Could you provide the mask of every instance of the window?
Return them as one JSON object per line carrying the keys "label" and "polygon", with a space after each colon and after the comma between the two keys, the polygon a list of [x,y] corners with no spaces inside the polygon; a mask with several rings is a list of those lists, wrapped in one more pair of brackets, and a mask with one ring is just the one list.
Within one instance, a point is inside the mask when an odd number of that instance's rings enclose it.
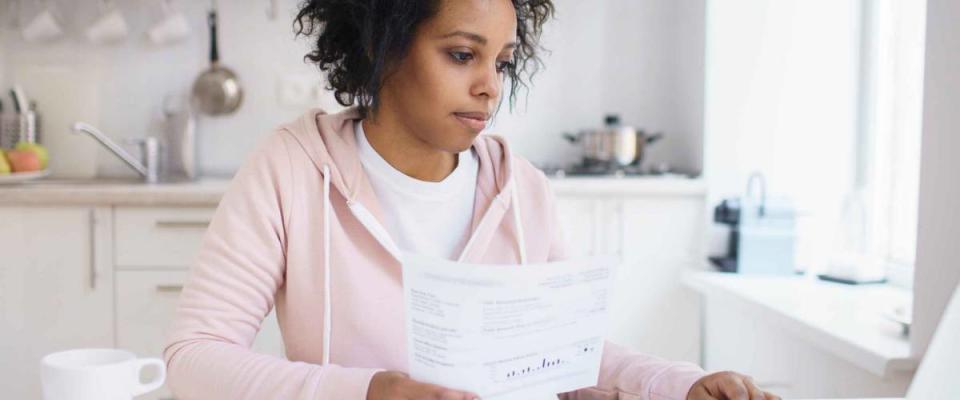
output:
{"label": "window", "polygon": [[[712,205],[727,197],[743,197],[748,175],[756,171],[763,173],[773,196],[784,196],[796,206],[797,216],[796,267],[809,273],[837,272],[844,263],[852,268],[841,273],[855,278],[881,273],[897,285],[911,287],[916,238],[920,147],[923,58],[926,4],[924,0],[744,0],[707,2],[704,140],[704,172]],[[711,251],[718,254],[723,248],[725,230],[719,229],[712,232]]]}
{"label": "window", "polygon": [[867,249],[882,262],[887,276],[895,284],[908,287],[912,285],[912,273],[915,256],[922,115],[923,64],[926,5],[923,0],[866,0],[863,4],[863,51],[861,55],[860,128],[858,134],[858,169],[855,180],[858,187],[864,193],[868,220]]}

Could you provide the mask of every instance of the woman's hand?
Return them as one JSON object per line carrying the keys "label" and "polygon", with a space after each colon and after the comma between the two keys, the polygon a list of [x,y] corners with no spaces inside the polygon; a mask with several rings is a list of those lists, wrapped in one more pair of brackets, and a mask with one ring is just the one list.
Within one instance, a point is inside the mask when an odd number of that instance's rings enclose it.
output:
{"label": "woman's hand", "polygon": [[780,400],[780,397],[768,392],[764,392],[755,385],[751,377],[733,372],[726,371],[708,375],[695,382],[687,396],[687,400]]}
{"label": "woman's hand", "polygon": [[409,379],[408,375],[400,372],[388,371],[381,371],[374,375],[370,383],[366,400],[470,400],[479,399],[479,396],[472,393],[445,388],[440,386],[416,381]]}

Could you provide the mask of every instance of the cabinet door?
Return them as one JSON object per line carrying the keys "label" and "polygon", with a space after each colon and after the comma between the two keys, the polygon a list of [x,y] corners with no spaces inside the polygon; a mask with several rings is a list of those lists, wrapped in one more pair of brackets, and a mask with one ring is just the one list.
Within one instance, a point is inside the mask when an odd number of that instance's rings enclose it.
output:
{"label": "cabinet door", "polygon": [[12,399],[36,399],[41,397],[40,380],[40,362],[43,356],[52,352],[81,347],[114,347],[112,312],[113,275],[109,266],[110,209],[42,207],[0,207],[0,387],[3,391],[0,397]]}
{"label": "cabinet door", "polygon": [[623,199],[619,214],[619,224],[606,224],[613,229],[620,229],[623,262],[618,271],[610,313],[615,316],[611,335],[613,339],[634,349],[671,359],[700,362],[699,295],[682,286],[681,279],[684,270],[704,264],[702,249],[703,201],[698,197],[651,196]]}
{"label": "cabinet door", "polygon": [[[189,272],[185,270],[157,271],[117,271],[117,339],[118,347],[132,351],[142,357],[153,357],[162,358],[163,347],[174,317],[179,296]],[[253,350],[262,353],[285,357],[283,345],[274,311],[271,311],[265,319],[253,346]],[[173,399],[168,387],[164,386],[156,391],[141,396],[136,399]],[[145,381],[153,378],[154,371],[148,371],[141,377]]]}
{"label": "cabinet door", "polygon": [[171,207],[167,208],[149,207],[117,207],[114,212],[116,237],[115,252],[115,261],[118,269],[183,269],[189,267],[200,248],[203,236],[216,208],[204,207]]}
{"label": "cabinet door", "polygon": [[558,196],[556,207],[566,245],[566,257],[577,257],[595,254],[596,250],[601,247],[598,226],[600,215],[601,200],[593,197],[569,196]]}

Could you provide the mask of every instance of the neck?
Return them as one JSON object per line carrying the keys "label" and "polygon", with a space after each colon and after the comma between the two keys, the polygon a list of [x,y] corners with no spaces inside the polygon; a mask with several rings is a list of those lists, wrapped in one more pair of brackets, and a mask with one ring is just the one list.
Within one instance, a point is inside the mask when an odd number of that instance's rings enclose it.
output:
{"label": "neck", "polygon": [[376,152],[389,164],[394,168],[408,176],[422,181],[439,182],[448,176],[457,166],[458,155],[434,147],[414,134],[410,128],[381,108],[376,118],[365,118],[361,122],[367,140]]}

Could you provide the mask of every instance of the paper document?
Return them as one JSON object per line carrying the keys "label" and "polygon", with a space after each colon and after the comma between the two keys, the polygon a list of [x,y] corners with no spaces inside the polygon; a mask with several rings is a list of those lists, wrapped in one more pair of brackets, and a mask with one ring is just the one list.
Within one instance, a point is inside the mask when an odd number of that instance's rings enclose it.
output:
{"label": "paper document", "polygon": [[412,379],[476,393],[484,400],[556,399],[556,394],[596,385],[606,329],[608,325],[607,306],[616,264],[616,257],[597,257],[549,263],[518,265],[467,264],[406,253],[403,264],[403,278],[409,374]]}

